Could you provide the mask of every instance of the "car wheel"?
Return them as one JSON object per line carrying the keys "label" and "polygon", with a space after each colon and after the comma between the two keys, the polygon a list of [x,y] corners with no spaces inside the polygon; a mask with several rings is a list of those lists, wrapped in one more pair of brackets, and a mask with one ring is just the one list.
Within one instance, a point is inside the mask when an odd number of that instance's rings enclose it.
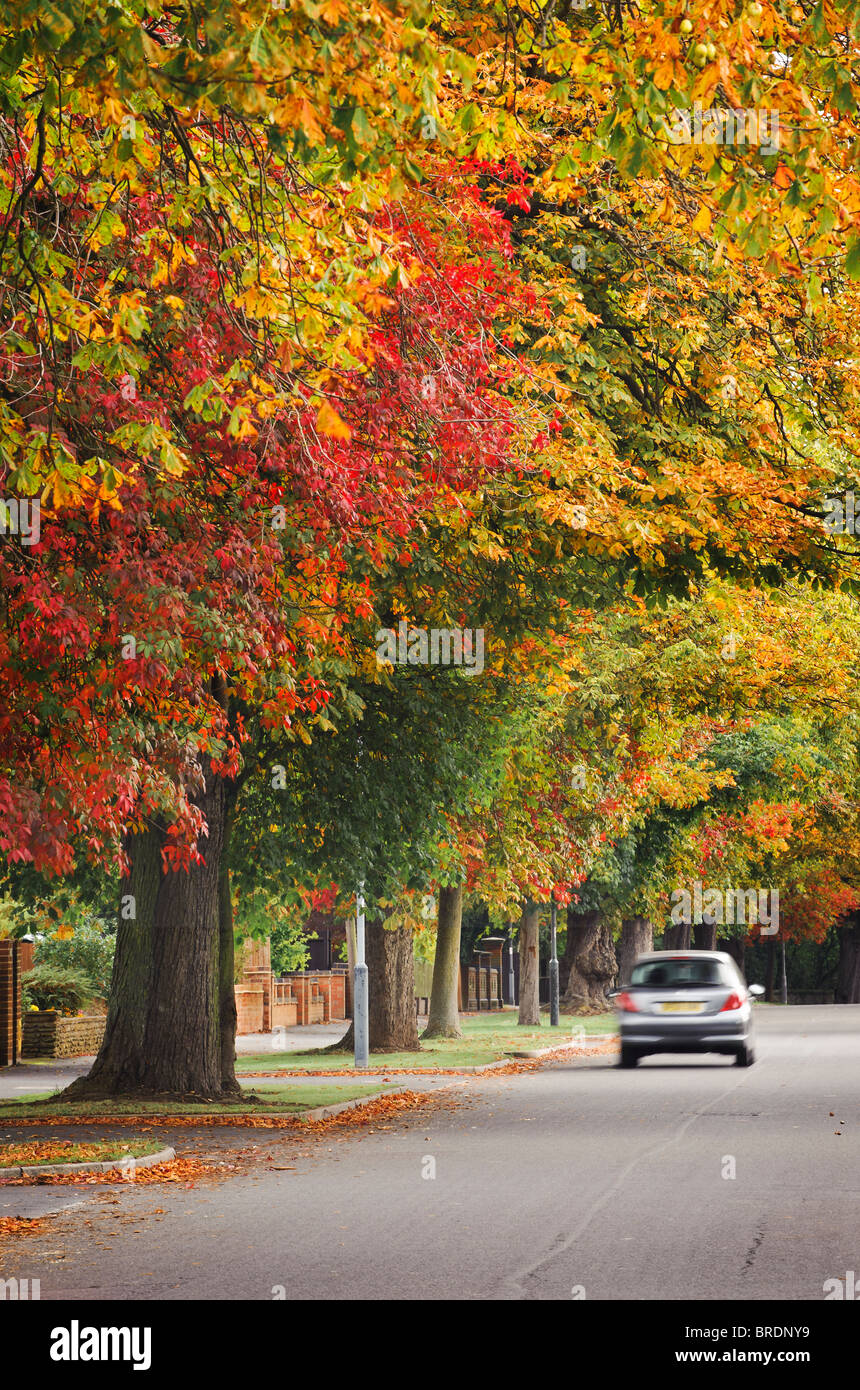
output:
{"label": "car wheel", "polygon": [[745,1044],[737,1053],[735,1059],[735,1065],[743,1067],[750,1067],[754,1062],[755,1058],[753,1049]]}
{"label": "car wheel", "polygon": [[622,1045],[619,1063],[619,1066],[623,1068],[631,1068],[636,1066],[639,1059],[635,1051]]}

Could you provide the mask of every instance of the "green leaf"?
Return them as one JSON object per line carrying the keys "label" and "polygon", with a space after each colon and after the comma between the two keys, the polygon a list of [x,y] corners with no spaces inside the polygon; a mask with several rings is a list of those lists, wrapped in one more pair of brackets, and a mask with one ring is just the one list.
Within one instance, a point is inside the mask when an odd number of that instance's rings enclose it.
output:
{"label": "green leaf", "polygon": [[853,279],[860,279],[860,237],[855,238],[848,250],[845,263],[845,271],[848,276]]}

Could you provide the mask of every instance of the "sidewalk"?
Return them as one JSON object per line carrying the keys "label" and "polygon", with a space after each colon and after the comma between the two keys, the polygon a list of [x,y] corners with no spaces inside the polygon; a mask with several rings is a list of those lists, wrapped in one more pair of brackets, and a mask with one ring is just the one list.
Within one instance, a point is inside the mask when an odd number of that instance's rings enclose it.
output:
{"label": "sidewalk", "polygon": [[[77,1077],[87,1073],[95,1060],[94,1055],[67,1059],[47,1059],[43,1062],[25,1062],[13,1067],[0,1069],[0,1099],[13,1099],[26,1094],[63,1089]],[[235,1040],[238,1055],[272,1052],[298,1052],[329,1046],[339,1041],[345,1034],[350,1022],[338,1021],[328,1023],[294,1027],[270,1033],[242,1035]]]}
{"label": "sidewalk", "polygon": [[65,1059],[47,1059],[41,1063],[28,1062],[0,1069],[0,1099],[15,1099],[25,1094],[63,1089],[79,1076],[87,1073],[95,1060],[95,1055]]}
{"label": "sidewalk", "polygon": [[349,1020],[277,1029],[270,1033],[240,1035],[236,1039],[236,1050],[238,1055],[271,1052],[299,1052],[331,1046],[345,1036],[349,1026]]}

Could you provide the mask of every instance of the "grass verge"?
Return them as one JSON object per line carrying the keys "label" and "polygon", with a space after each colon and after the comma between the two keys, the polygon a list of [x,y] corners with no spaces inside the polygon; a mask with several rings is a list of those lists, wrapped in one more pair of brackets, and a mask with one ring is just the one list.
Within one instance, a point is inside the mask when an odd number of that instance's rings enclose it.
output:
{"label": "grass verge", "polygon": [[185,1116],[299,1114],[315,1108],[360,1098],[392,1088],[375,1083],[369,1084],[326,1086],[295,1086],[261,1083],[237,1101],[206,1102],[157,1100],[143,1101],[135,1099],[64,1102],[50,1092],[0,1103],[0,1121],[23,1119],[61,1120],[66,1117],[89,1117],[96,1123],[98,1119],[117,1116],[152,1117],[181,1117]]}
{"label": "grass verge", "polygon": [[113,1161],[131,1157],[139,1157],[159,1151],[163,1146],[160,1142],[144,1141],[99,1141],[87,1143],[76,1143],[70,1140],[51,1139],[0,1145],[0,1174],[4,1168],[45,1164]]}
{"label": "grass verge", "polygon": [[[541,1027],[518,1027],[516,1009],[501,1012],[466,1017],[461,1019],[464,1035],[461,1039],[427,1041],[419,1051],[371,1054],[370,1067],[380,1071],[403,1069],[418,1070],[458,1069],[509,1059],[512,1053],[563,1045],[581,1028],[587,1040],[616,1031],[615,1014],[610,1012],[592,1017],[562,1016],[558,1029],[549,1026],[549,1014],[543,1015]],[[237,1075],[279,1071],[352,1071],[352,1054],[344,1051],[313,1050],[305,1052],[273,1052],[239,1055],[236,1065]]]}

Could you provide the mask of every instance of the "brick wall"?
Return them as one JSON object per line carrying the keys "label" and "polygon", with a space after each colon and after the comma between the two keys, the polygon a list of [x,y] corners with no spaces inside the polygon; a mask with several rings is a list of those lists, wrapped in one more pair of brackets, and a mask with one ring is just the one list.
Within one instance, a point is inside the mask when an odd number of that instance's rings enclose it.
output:
{"label": "brick wall", "polygon": [[339,972],[313,972],[305,974],[296,974],[289,977],[297,1007],[297,1022],[302,1025],[331,1020],[343,1020],[346,1016],[346,976]]}
{"label": "brick wall", "polygon": [[325,1001],[325,1015],[326,1019],[335,1021],[344,1020],[346,1016],[346,978],[344,974],[338,972],[317,975],[317,979],[321,993]]}
{"label": "brick wall", "polygon": [[22,1057],[68,1057],[94,1055],[98,1052],[104,1033],[106,1020],[104,1016],[85,1015],[69,1017],[60,1015],[53,1011],[29,1011],[23,1016]]}
{"label": "brick wall", "polygon": [[281,1000],[274,1002],[271,1007],[272,1019],[272,1028],[281,1027],[291,1027],[296,1025],[298,1021],[298,1008],[295,1002]]}
{"label": "brick wall", "polygon": [[244,969],[241,983],[235,987],[238,1018],[237,1034],[269,1032],[275,1027],[303,1025],[331,1020],[339,1021],[347,1019],[348,979],[345,972],[313,972],[292,974],[282,981],[273,979],[271,971],[259,966]]}

